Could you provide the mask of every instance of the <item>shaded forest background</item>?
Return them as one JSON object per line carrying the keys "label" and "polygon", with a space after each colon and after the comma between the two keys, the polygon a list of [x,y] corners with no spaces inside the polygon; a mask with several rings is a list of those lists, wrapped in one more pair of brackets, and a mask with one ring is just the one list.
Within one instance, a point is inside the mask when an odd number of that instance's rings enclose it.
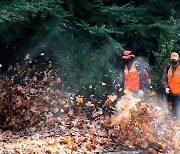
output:
{"label": "shaded forest background", "polygon": [[[117,78],[122,65],[120,57],[124,49],[129,49],[133,51],[140,60],[149,65],[151,71],[153,88],[159,90],[161,86],[159,83],[164,65],[168,64],[169,54],[173,51],[180,51],[180,9],[180,3],[175,0],[103,0],[38,0],[0,0],[0,63],[2,64],[1,75],[6,74],[8,67],[17,63],[25,67],[24,62],[24,57],[28,52],[33,60],[32,64],[36,63],[39,69],[42,70],[48,65],[52,65],[62,80],[62,85],[58,88],[83,95],[95,94],[95,96],[102,96],[102,94],[113,91],[113,83]],[[43,52],[46,56],[41,56]]]}

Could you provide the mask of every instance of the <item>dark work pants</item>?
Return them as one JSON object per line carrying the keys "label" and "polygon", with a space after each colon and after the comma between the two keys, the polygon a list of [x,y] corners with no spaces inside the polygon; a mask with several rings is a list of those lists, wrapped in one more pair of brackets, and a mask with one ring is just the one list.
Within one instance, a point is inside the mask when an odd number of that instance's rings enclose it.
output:
{"label": "dark work pants", "polygon": [[171,101],[172,103],[172,107],[171,111],[174,117],[175,117],[180,120],[180,95],[173,95],[169,94],[167,97],[168,102]]}

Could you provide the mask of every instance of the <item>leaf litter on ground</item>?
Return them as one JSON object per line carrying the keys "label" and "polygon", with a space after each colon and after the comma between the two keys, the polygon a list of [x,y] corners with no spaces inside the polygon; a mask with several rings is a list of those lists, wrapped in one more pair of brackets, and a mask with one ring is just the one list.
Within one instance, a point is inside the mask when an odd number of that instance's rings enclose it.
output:
{"label": "leaf litter on ground", "polygon": [[[14,67],[10,67],[11,76],[5,77],[0,80],[1,91],[0,96],[0,111],[1,117],[0,122],[1,126],[0,135],[0,153],[86,153],[95,152],[99,153],[115,151],[143,151],[143,153],[152,153],[156,154],[165,153],[177,154],[180,150],[180,122],[174,118],[169,113],[168,116],[160,106],[155,91],[146,90],[146,99],[142,98],[137,98],[137,94],[134,94],[128,91],[125,95],[120,98],[115,95],[107,95],[107,100],[94,100],[92,95],[90,99],[79,96],[56,89],[56,85],[61,84],[62,78],[51,76],[52,71],[47,69],[44,74],[44,76],[36,71],[35,66],[28,67],[25,72],[18,64]],[[102,108],[102,104],[106,104],[105,108]],[[29,54],[25,59],[30,59]]]}

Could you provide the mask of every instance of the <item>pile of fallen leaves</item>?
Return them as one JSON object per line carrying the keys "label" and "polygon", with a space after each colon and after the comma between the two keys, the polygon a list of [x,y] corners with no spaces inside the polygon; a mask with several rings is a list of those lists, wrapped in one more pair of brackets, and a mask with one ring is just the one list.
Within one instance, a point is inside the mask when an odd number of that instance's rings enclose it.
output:
{"label": "pile of fallen leaves", "polygon": [[[146,101],[143,99],[139,99],[130,94],[128,94],[119,99],[115,96],[111,95],[108,96],[107,100],[103,101],[99,100],[98,103],[102,105],[104,102],[108,108],[113,108],[115,111],[113,115],[105,111],[94,103],[94,100],[88,101],[80,96],[75,97],[72,106],[65,104],[66,112],[65,112],[57,117],[48,119],[45,123],[41,123],[33,127],[27,128],[14,134],[11,131],[1,132],[0,139],[0,152],[29,153],[35,152],[38,153],[82,153],[97,152],[97,153],[113,151],[135,151],[141,153],[152,153],[156,154],[165,153],[177,154],[180,150],[180,122],[168,115],[159,107],[157,103],[151,100],[156,100],[152,96]],[[90,118],[85,116],[87,109],[88,107],[92,112],[92,117]]]}
{"label": "pile of fallen leaves", "polygon": [[[2,78],[0,84],[1,88],[0,97],[0,116],[1,114],[0,123],[2,129],[7,129],[6,131],[0,130],[0,153],[87,153],[92,152],[97,153],[113,151],[135,151],[141,153],[152,153],[156,154],[165,153],[175,154],[180,152],[180,122],[160,108],[160,104],[155,92],[146,90],[145,97],[136,97],[139,95],[126,91],[125,95],[119,98],[115,94],[111,95],[108,95],[106,100],[96,100],[92,94],[89,99],[82,96],[75,96],[56,89],[54,86],[61,83],[60,78],[55,78],[51,76],[51,70],[45,70],[42,75],[37,72],[35,66],[29,67],[24,71],[18,65],[8,69],[14,72],[11,76]],[[11,131],[10,128],[17,131]]]}
{"label": "pile of fallen leaves", "polygon": [[[65,104],[68,99],[70,94],[53,88],[61,83],[61,79],[57,77],[55,79],[52,75],[52,71],[49,67],[42,72],[39,72],[35,65],[30,65],[29,67],[21,68],[19,64],[15,64],[17,65],[9,67],[8,71],[6,76],[2,76],[0,80],[0,127],[3,129],[19,130],[26,127],[35,125],[42,122],[46,121],[54,117],[58,114],[64,112],[63,108]],[[30,61],[30,57],[24,62]]]}
{"label": "pile of fallen leaves", "polygon": [[[122,98],[117,104],[117,108],[118,112],[115,116],[111,116],[111,125],[113,125],[113,131],[121,144],[132,149],[143,149],[149,152],[155,153],[156,152],[166,152],[177,153],[180,149],[180,121],[177,121],[172,117],[164,112],[159,106],[160,104],[151,100],[153,100],[153,91],[150,95],[149,99],[143,100],[145,99],[137,99],[137,94],[134,95],[130,93],[122,97]],[[154,100],[158,101],[155,98]]]}

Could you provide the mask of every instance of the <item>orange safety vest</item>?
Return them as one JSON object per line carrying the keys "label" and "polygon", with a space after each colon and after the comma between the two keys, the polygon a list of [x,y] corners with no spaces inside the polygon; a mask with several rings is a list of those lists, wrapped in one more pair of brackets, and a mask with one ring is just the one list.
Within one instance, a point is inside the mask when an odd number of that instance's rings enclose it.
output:
{"label": "orange safety vest", "polygon": [[173,75],[172,70],[172,65],[171,65],[168,71],[167,76],[168,82],[168,86],[170,89],[173,95],[174,94],[180,94],[180,65],[177,67]]}
{"label": "orange safety vest", "polygon": [[140,88],[140,80],[138,71],[137,71],[135,62],[133,62],[133,63],[130,70],[128,70],[128,66],[126,64],[124,71],[124,78],[125,76],[124,85],[124,89],[133,90],[139,90]]}

